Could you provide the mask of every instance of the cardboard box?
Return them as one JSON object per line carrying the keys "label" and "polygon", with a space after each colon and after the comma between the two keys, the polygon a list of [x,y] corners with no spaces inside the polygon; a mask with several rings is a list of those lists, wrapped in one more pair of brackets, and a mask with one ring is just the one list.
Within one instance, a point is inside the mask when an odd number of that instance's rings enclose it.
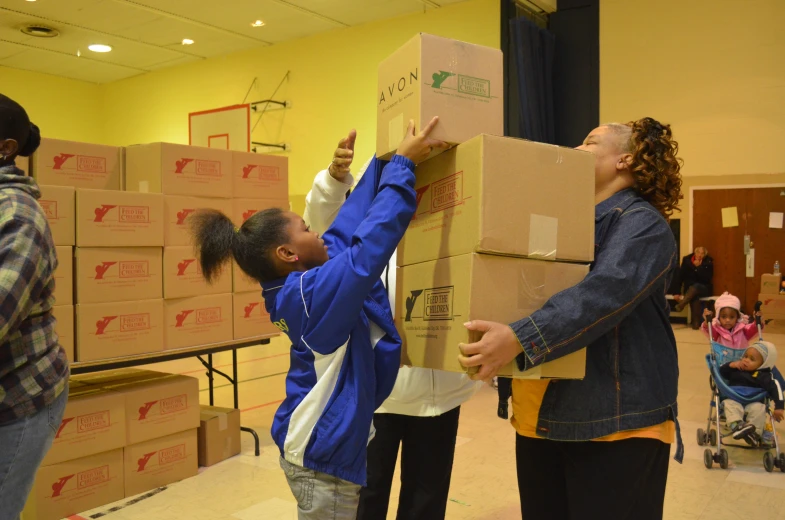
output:
{"label": "cardboard box", "polygon": [[129,497],[197,475],[198,471],[198,460],[197,435],[196,428],[188,431],[126,447],[124,451],[125,471],[125,494]]}
{"label": "cardboard box", "polygon": [[233,151],[232,163],[233,197],[269,199],[288,199],[288,158],[284,156],[259,154],[247,152]]}
{"label": "cardboard box", "polygon": [[137,301],[88,304],[76,304],[76,326],[77,332],[76,353],[78,361],[86,361],[127,356],[162,351],[164,347],[163,299]]}
{"label": "cardboard box", "polygon": [[63,418],[54,438],[53,443],[42,464],[48,465],[84,457],[120,448],[126,445],[125,399],[121,394],[108,391],[98,387],[86,385],[76,385],[69,389],[68,401]]}
{"label": "cardboard box", "polygon": [[76,248],[76,299],[78,303],[100,303],[155,299],[162,299],[162,249],[158,247],[140,247],[118,248],[105,247],[107,248]]}
{"label": "cardboard box", "polygon": [[403,138],[410,118],[414,120],[417,132],[436,115],[441,119],[430,137],[453,144],[462,143],[480,134],[503,135],[503,60],[501,50],[420,33],[379,64],[378,73],[377,132],[376,156],[387,159],[392,156]]}
{"label": "cardboard box", "polygon": [[81,247],[130,247],[163,246],[163,198],[160,194],[132,193],[119,191],[91,190],[78,189],[76,197],[76,244]]}
{"label": "cardboard box", "polygon": [[219,198],[232,198],[232,152],[227,150],[163,143],[155,143],[126,147],[126,190],[192,196]]}
{"label": "cardboard box", "polygon": [[398,265],[402,266],[475,252],[483,252],[541,259],[591,262],[594,258],[594,156],[586,152],[517,139],[482,135],[419,165],[415,186],[418,202],[416,213],[398,249]]}
{"label": "cardboard box", "polygon": [[[475,342],[481,336],[469,333],[462,324],[471,320],[485,320],[506,323],[511,323],[530,315],[544,305],[551,296],[580,282],[589,272],[589,265],[561,263],[478,254],[469,254],[398,268],[395,321],[403,340],[402,364],[455,372],[465,372],[458,360],[458,344]],[[560,378],[581,379],[585,372],[585,348],[570,355],[550,362],[525,372],[520,372],[514,362],[501,369],[499,375],[520,378]]]}
{"label": "cardboard box", "polygon": [[75,188],[71,187],[40,185],[41,197],[38,202],[46,215],[54,242],[56,246],[75,246],[76,229],[75,212]]}
{"label": "cardboard box", "polygon": [[199,383],[196,378],[179,375],[151,373],[101,384],[103,388],[120,393],[124,396],[126,405],[126,444],[131,445],[199,427]]}
{"label": "cardboard box", "polygon": [[212,407],[201,405],[200,424],[198,431],[198,460],[199,466],[211,466],[239,454],[241,450],[240,425],[240,410],[229,408]]}
{"label": "cardboard box", "polygon": [[124,457],[123,448],[47,466],[39,467],[35,481],[22,514],[22,520],[58,520],[123,499],[125,495],[124,476]]}
{"label": "cardboard box", "polygon": [[281,331],[273,325],[266,310],[264,300],[261,294],[261,290],[257,290],[253,292],[233,294],[233,321],[234,339],[241,339],[259,336],[269,334],[277,334]]}
{"label": "cardboard box", "polygon": [[233,337],[232,304],[232,294],[220,294],[215,295],[192,297],[164,301],[165,343],[167,349],[173,349],[231,341]]}
{"label": "cardboard box", "polygon": [[202,197],[193,197],[170,195],[164,195],[164,240],[165,246],[184,246],[191,245],[192,241],[187,221],[189,216],[197,210],[205,208],[218,210],[231,218],[232,214],[232,205],[230,199],[213,199]]}
{"label": "cardboard box", "polygon": [[242,271],[236,262],[232,261],[232,290],[234,293],[261,292],[261,284],[251,278]]}
{"label": "cardboard box", "polygon": [[135,368],[122,368],[118,369],[76,375],[72,375],[69,380],[69,384],[77,383],[84,386],[94,386],[102,388],[122,382],[129,382],[133,380],[141,380],[161,378],[171,376],[171,374]]}
{"label": "cardboard box", "polygon": [[238,228],[249,218],[257,212],[272,208],[279,208],[289,211],[289,202],[285,199],[278,200],[256,199],[240,199],[236,198],[232,200],[233,208],[232,219]]}
{"label": "cardboard box", "polygon": [[232,291],[232,282],[230,265],[226,265],[220,277],[211,284],[207,283],[203,277],[200,264],[192,246],[173,246],[164,248],[163,259],[164,270],[163,291],[165,300],[171,299],[227,293]]}
{"label": "cardboard box", "polygon": [[771,318],[764,316],[765,330],[764,328],[765,334],[781,334],[785,335],[785,316],[781,317],[773,317]]}
{"label": "cardboard box", "polygon": [[30,167],[29,163],[30,161],[29,157],[17,156],[15,159],[15,163],[16,167],[22,171],[26,176],[30,174]]}
{"label": "cardboard box", "polygon": [[785,318],[785,294],[759,294],[759,299],[763,304],[761,308],[761,312],[764,319],[769,318]]}
{"label": "cardboard box", "polygon": [[43,138],[39,147],[33,156],[31,168],[33,176],[39,184],[105,190],[120,190],[123,167],[122,154],[122,148],[109,146]]}
{"label": "cardboard box", "polygon": [[775,295],[780,294],[782,279],[782,274],[773,275],[775,274],[763,274],[761,278],[761,294],[766,295]]}
{"label": "cardboard box", "polygon": [[74,305],[64,305],[62,306],[53,306],[52,312],[56,320],[56,327],[55,331],[58,336],[58,341],[65,351],[68,359],[71,363],[76,360],[75,351],[75,328]]}
{"label": "cardboard box", "polygon": [[58,260],[58,266],[54,273],[55,285],[54,295],[55,297],[55,305],[72,305],[74,302],[74,275],[73,248],[70,246],[56,246],[56,253]]}

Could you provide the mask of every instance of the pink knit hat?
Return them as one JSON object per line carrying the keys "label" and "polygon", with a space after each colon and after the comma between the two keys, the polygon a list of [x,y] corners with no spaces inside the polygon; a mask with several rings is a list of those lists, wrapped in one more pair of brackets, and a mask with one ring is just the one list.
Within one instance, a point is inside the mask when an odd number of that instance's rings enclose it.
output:
{"label": "pink knit hat", "polygon": [[728,292],[724,292],[715,302],[715,307],[717,314],[724,308],[731,308],[737,310],[741,315],[740,306],[740,302],[739,298],[735,297]]}

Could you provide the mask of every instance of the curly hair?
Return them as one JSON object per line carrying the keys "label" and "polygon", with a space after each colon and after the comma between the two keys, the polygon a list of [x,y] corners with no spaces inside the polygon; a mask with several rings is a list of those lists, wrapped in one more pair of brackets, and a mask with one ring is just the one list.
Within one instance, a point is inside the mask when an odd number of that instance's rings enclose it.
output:
{"label": "curly hair", "polygon": [[680,211],[679,202],[683,197],[681,192],[682,180],[680,170],[684,160],[678,157],[678,143],[673,139],[670,125],[664,125],[649,116],[641,119],[624,124],[613,123],[608,126],[618,133],[624,134],[627,138],[624,151],[632,154],[630,169],[635,182],[635,188],[642,197],[659,211],[665,218],[669,218],[675,211]]}

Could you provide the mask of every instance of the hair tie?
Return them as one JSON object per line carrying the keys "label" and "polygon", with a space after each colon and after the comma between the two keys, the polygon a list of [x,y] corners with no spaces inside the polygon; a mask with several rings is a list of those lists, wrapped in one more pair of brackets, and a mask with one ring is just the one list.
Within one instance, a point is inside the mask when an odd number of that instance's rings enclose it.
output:
{"label": "hair tie", "polygon": [[234,231],[237,235],[240,231],[240,228],[238,227],[234,227]]}

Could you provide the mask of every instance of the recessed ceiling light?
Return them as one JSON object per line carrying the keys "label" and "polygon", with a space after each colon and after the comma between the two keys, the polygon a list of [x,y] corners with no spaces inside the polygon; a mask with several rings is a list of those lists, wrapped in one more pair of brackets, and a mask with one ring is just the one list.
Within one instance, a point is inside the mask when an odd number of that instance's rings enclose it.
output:
{"label": "recessed ceiling light", "polygon": [[182,40],[182,45],[190,45],[194,44],[194,40],[186,38]]}
{"label": "recessed ceiling light", "polygon": [[112,47],[108,45],[100,44],[91,44],[93,45],[89,45],[88,49],[91,51],[99,53],[107,53],[111,51]]}
{"label": "recessed ceiling light", "polygon": [[265,23],[261,20],[256,20],[256,21],[251,23],[251,26],[254,27],[261,27],[265,25]]}
{"label": "recessed ceiling light", "polygon": [[26,0],[26,1],[30,2],[34,2],[37,0]]}

